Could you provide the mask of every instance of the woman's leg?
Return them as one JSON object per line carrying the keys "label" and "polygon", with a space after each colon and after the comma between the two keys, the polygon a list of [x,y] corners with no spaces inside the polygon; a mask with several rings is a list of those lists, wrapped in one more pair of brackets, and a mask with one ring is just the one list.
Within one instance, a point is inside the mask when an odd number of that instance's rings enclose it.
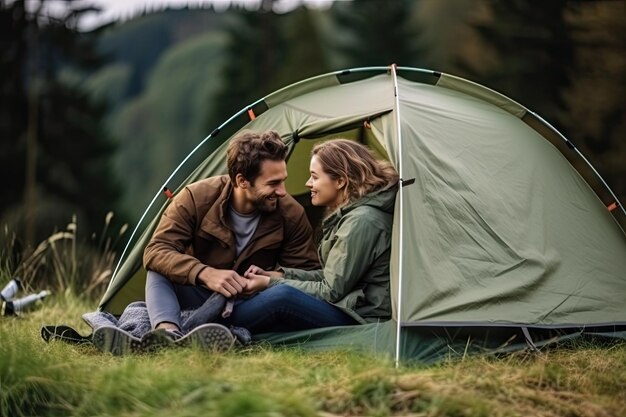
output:
{"label": "woman's leg", "polygon": [[151,324],[153,330],[159,324],[165,322],[174,324],[181,329],[180,316],[181,309],[190,309],[199,307],[211,295],[211,291],[200,287],[186,286],[175,284],[169,279],[153,271],[148,271],[146,285],[146,303]]}
{"label": "woman's leg", "polygon": [[247,328],[253,334],[272,331],[292,331],[323,327],[359,324],[353,318],[338,308],[327,302],[318,299],[287,285],[278,285],[267,289],[248,299],[236,303],[230,318],[222,320],[224,324]]}

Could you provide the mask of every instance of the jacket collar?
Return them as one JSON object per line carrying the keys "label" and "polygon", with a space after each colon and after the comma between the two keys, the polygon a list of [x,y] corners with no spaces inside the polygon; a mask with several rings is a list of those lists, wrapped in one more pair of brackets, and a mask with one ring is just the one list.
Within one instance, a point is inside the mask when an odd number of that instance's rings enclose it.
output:
{"label": "jacket collar", "polygon": [[336,210],[323,221],[322,228],[325,229],[332,227],[344,217],[348,213],[358,207],[367,205],[389,213],[393,213],[395,197],[398,190],[397,182],[381,189],[369,193],[357,200]]}

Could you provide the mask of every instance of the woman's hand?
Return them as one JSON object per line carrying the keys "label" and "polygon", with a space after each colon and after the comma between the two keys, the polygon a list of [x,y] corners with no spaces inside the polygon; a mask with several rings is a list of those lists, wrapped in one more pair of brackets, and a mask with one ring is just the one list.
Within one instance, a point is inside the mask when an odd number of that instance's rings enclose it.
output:
{"label": "woman's hand", "polygon": [[277,271],[267,271],[252,264],[244,274],[244,277],[247,278],[247,282],[246,286],[243,291],[243,295],[251,295],[257,292],[261,291],[265,289],[269,286],[270,280],[272,277],[277,278],[281,278],[285,275],[281,272]]}
{"label": "woman's hand", "polygon": [[270,276],[250,273],[246,275],[248,277],[246,286],[242,293],[246,296],[249,296],[254,294],[265,289],[269,286]]}

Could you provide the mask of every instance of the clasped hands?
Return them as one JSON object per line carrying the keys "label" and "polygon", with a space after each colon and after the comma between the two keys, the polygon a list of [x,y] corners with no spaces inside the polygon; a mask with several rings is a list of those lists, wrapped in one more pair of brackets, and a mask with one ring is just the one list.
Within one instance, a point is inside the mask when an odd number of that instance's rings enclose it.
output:
{"label": "clasped hands", "polygon": [[252,264],[242,276],[233,270],[217,269],[209,267],[203,269],[197,277],[197,281],[209,289],[222,294],[228,298],[241,294],[245,296],[249,296],[265,289],[269,286],[270,278],[275,277],[283,278],[284,274],[279,271],[267,271]]}

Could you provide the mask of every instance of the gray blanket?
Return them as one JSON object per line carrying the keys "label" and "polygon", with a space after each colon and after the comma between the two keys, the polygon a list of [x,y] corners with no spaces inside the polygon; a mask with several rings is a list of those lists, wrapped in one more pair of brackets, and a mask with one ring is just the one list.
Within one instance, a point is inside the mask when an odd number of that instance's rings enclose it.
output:
{"label": "gray blanket", "polygon": [[[130,303],[125,309],[119,319],[107,312],[99,311],[86,313],[82,315],[83,320],[95,330],[100,327],[105,326],[113,326],[125,331],[137,338],[140,339],[152,329],[145,301]],[[182,326],[181,331],[185,334],[202,324],[215,322],[219,315],[226,317],[232,310],[232,301],[226,299],[222,294],[214,293],[203,305],[194,310],[187,310],[181,311],[181,320]],[[241,343],[246,344],[250,342],[251,336],[247,329],[231,326],[230,330],[233,334]]]}

